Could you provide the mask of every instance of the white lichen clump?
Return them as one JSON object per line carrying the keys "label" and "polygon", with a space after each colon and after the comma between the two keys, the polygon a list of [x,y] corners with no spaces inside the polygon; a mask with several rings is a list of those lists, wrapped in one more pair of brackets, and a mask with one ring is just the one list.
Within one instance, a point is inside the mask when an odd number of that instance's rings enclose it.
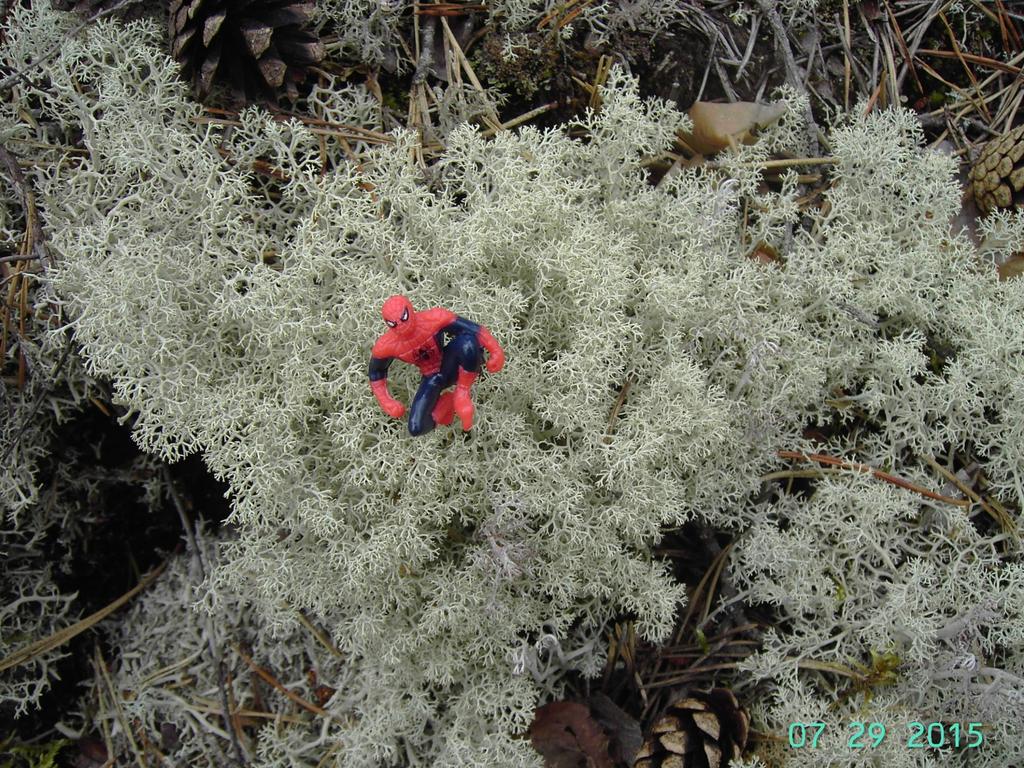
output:
{"label": "white lichen clump", "polygon": [[[761,186],[758,165],[774,148],[800,149],[803,103],[790,93],[788,117],[716,170],[684,169],[651,186],[641,160],[668,147],[686,117],[637,95],[636,84],[616,70],[602,93],[603,108],[580,122],[586,139],[528,128],[485,139],[470,125],[449,132],[443,159],[427,173],[415,163],[415,137],[398,133],[358,170],[329,144],[336,170],[321,174],[321,143],[308,129],[247,110],[231,132],[201,122],[151,26],[100,23],[64,43],[61,54],[43,64],[40,91],[18,86],[68,132],[83,130],[88,151],[34,170],[49,236],[60,257],[53,279],[94,375],[107,377],[133,414],[138,444],[171,460],[197,451],[230,487],[237,538],[222,544],[202,607],[257,649],[284,680],[301,678],[310,660],[296,616],[313,616],[345,659],[317,672],[338,691],[314,725],[281,720],[264,730],[252,756],[258,765],[540,765],[522,734],[540,695],[557,695],[565,669],[600,670],[604,623],[628,611],[647,640],[663,640],[674,625],[685,589],[649,551],[664,528],[695,520],[737,533],[731,575],[740,601],[772,603],[785,620],[740,675],[763,729],[783,733],[791,720],[884,720],[896,733],[908,720],[983,719],[990,730],[972,765],[1008,765],[1021,758],[1022,735],[1013,718],[1024,667],[1024,582],[1007,534],[985,534],[960,509],[854,474],[829,478],[812,497],[758,497],[762,474],[779,467],[778,449],[814,451],[890,469],[924,488],[938,484],[926,460],[969,445],[984,459],[990,490],[1018,508],[1022,502],[1024,281],[1001,282],[966,237],[949,230],[959,197],[952,159],[923,151],[913,116],[897,111],[852,118],[832,131],[836,178],[823,207],[800,212],[795,176],[774,193]],[[421,307],[443,305],[488,326],[507,351],[506,369],[476,385],[477,421],[469,435],[443,428],[416,440],[374,405],[365,370],[384,298],[401,291]],[[152,645],[142,630],[121,633],[122,673],[143,680],[143,651],[155,671],[205,647],[200,629]],[[867,700],[806,662],[867,663],[872,651],[897,653],[902,663],[894,682]],[[44,8],[15,8],[2,55],[17,62],[46,47],[58,18]],[[814,447],[801,435],[806,424],[845,416],[853,404],[881,426],[873,433]],[[179,621],[169,582],[155,588],[129,626]],[[868,758],[833,747],[788,754],[792,765],[847,765]],[[1022,222],[1003,218],[991,236],[988,257],[1022,246]],[[930,753],[897,748],[884,746],[887,766],[929,765]],[[933,337],[955,350],[944,368],[932,369],[923,348]],[[396,365],[391,390],[407,401],[416,378]],[[198,766],[194,740],[181,739],[171,760]],[[768,265],[746,257],[763,242],[785,261]],[[272,177],[253,172],[256,158],[275,169]],[[629,397],[616,413],[615,402],[628,381]]]}

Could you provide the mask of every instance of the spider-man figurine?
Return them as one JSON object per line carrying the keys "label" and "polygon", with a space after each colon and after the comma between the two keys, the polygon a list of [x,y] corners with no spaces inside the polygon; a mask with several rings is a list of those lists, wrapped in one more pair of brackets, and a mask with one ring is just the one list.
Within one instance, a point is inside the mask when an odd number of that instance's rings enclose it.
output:
{"label": "spider-man figurine", "polygon": [[[471,395],[471,387],[479,373],[483,347],[489,354],[487,370],[496,374],[504,365],[504,353],[502,348],[486,328],[456,315],[448,310],[437,308],[416,312],[406,296],[394,295],[383,304],[382,313],[385,322],[390,328],[375,342],[369,366],[369,376],[371,388],[381,407],[388,415],[399,419],[405,412],[405,406],[389,394],[387,386],[387,369],[395,358],[418,367],[424,377],[411,404],[408,426],[410,434],[417,436],[431,431],[436,424],[449,425],[458,414],[464,431],[471,429],[474,411]],[[454,383],[454,392],[442,392]],[[444,343],[445,333],[452,338]]]}

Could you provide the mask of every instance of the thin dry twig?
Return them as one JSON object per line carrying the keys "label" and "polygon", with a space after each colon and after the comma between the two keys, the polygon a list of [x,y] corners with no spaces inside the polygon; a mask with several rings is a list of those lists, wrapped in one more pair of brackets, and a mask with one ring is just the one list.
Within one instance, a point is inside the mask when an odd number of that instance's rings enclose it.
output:
{"label": "thin dry twig", "polygon": [[677,633],[676,643],[678,644],[700,605],[702,609],[703,616],[700,624],[707,618],[715,591],[717,582],[720,577],[733,543],[731,542],[725,547],[719,551],[695,588],[688,605],[686,613]]}
{"label": "thin dry twig", "polygon": [[945,78],[931,66],[924,61],[918,60],[918,64],[928,75],[937,80],[958,94],[968,106],[955,116],[959,120],[963,118],[972,111],[982,113],[982,105],[986,102],[983,96],[980,101],[973,94],[969,93],[959,86]]}
{"label": "thin dry twig", "polygon": [[[25,232],[20,245],[18,255],[0,258],[0,274],[4,275],[3,283],[10,282],[3,308],[3,321],[0,336],[0,360],[7,358],[8,338],[12,335],[11,310],[17,310],[18,316],[16,336],[21,339],[25,339],[27,321],[29,316],[28,299],[29,283],[27,277],[31,273],[27,268],[27,263],[38,259],[45,268],[50,262],[35,205],[33,192],[25,180],[18,161],[0,144],[0,159],[7,168],[12,183],[22,198],[22,204],[26,219]],[[17,383],[18,389],[24,389],[27,379],[27,361],[23,347],[19,344]],[[5,265],[14,263],[13,269]]]}
{"label": "thin dry twig", "polygon": [[335,657],[341,659],[346,658],[345,654],[336,647],[330,640],[326,633],[320,628],[314,625],[303,610],[298,609],[297,612],[300,623],[307,629],[328,652]]}
{"label": "thin dry twig", "polygon": [[616,422],[618,415],[628,396],[628,394],[633,383],[632,377],[627,376],[621,387],[617,398],[611,410],[603,439],[606,444],[611,442],[611,438],[614,432]]}
{"label": "thin dry twig", "polygon": [[929,56],[947,59],[957,59],[964,63],[968,62],[1016,76],[1021,76],[1022,68],[1009,63],[962,51],[958,53],[943,50],[929,49],[918,49],[918,55]]}
{"label": "thin dry twig", "polygon": [[1014,521],[1004,509],[1000,510],[995,509],[988,501],[963,482],[953,473],[941,465],[932,456],[924,456],[925,461],[935,470],[981,507],[1000,527],[1003,532],[1011,535],[1019,541],[1019,535]]}
{"label": "thin dry twig", "polygon": [[607,689],[611,678],[612,673],[619,658],[623,661],[629,680],[639,694],[645,706],[649,705],[647,692],[643,681],[638,672],[636,664],[636,647],[637,643],[635,627],[633,621],[628,621],[624,624],[616,623],[613,630],[608,636],[609,643],[603,677],[603,689]]}
{"label": "thin dry twig", "polygon": [[852,66],[852,38],[849,14],[849,0],[843,0],[843,30],[842,45],[844,52],[844,107],[848,112],[850,108],[850,97]]}
{"label": "thin dry twig", "polygon": [[[241,766],[248,765],[248,761],[234,727],[235,723],[231,715],[231,709],[227,692],[226,673],[222,652],[216,645],[209,616],[204,614],[205,632],[207,647],[212,663],[217,671],[222,705],[222,718],[233,745],[236,759]],[[202,579],[206,580],[208,572],[199,545],[196,531],[190,523],[183,503],[167,465],[163,465],[162,470],[163,478],[187,538],[191,550]]]}
{"label": "thin dry twig", "polygon": [[848,462],[834,457],[820,454],[805,454],[798,451],[784,450],[779,450],[775,452],[779,457],[820,463],[839,467],[850,470],[871,474],[875,477],[934,500],[940,501],[960,507],[969,507],[971,502],[964,500],[947,497],[916,485],[902,478],[864,464]]}
{"label": "thin dry twig", "polygon": [[307,711],[318,716],[345,724],[345,720],[329,712],[321,707],[306,700],[286,687],[269,672],[258,665],[237,643],[233,648],[242,660],[263,680],[288,698]]}
{"label": "thin dry twig", "polygon": [[11,256],[0,257],[0,263],[13,263],[34,261],[40,258],[38,255],[13,255]]}
{"label": "thin dry twig", "polygon": [[985,117],[988,122],[991,123],[991,115],[988,111],[983,98],[984,94],[980,91],[978,80],[968,65],[957,41],[954,33],[944,13],[940,12],[938,16],[945,27],[948,34],[953,51],[960,63],[977,96],[981,98],[979,106],[979,110]]}
{"label": "thin dry twig", "polygon": [[[754,168],[766,170],[790,168],[794,166],[815,165],[829,165],[838,163],[841,159],[836,156],[813,158],[793,158],[772,160],[750,163],[735,163],[728,166],[730,168]],[[723,165],[715,162],[708,162],[703,165],[709,168],[723,168]]]}
{"label": "thin dry twig", "polygon": [[103,681],[116,717],[122,728],[137,762],[143,768],[148,768],[144,753],[139,749],[120,702],[120,696],[114,687],[105,661],[97,643],[94,650],[94,661]]}
{"label": "thin dry twig", "polygon": [[473,87],[480,93],[488,107],[488,112],[484,116],[484,121],[490,129],[500,130],[502,124],[500,119],[487,98],[486,92],[476,75],[473,69],[457,39],[452,31],[446,18],[439,17],[443,31],[459,63]]}
{"label": "thin dry twig", "polygon": [[819,149],[819,129],[812,113],[808,91],[805,85],[805,78],[801,76],[790,45],[787,31],[777,10],[777,0],[757,0],[763,12],[767,17],[774,33],[777,45],[782,55],[785,66],[787,83],[808,98],[805,114],[807,125],[810,150],[813,154],[817,154]]}
{"label": "thin dry twig", "polygon": [[539,106],[501,124],[500,129],[488,128],[481,132],[482,137],[491,137],[497,134],[501,130],[508,130],[524,123],[559,106],[559,102],[554,101]]}
{"label": "thin dry twig", "polygon": [[890,104],[899,104],[900,90],[898,83],[897,67],[893,50],[893,33],[891,27],[887,26],[880,30],[879,38],[881,42],[884,59],[884,70],[887,77],[887,84],[886,91]]}
{"label": "thin dry twig", "polygon": [[0,672],[14,668],[63,645],[78,635],[92,627],[123,606],[141,592],[150,586],[160,575],[166,566],[166,560],[146,576],[133,588],[103,608],[83,619],[42,639],[23,647],[0,660]]}
{"label": "thin dry twig", "polygon": [[[694,665],[682,672],[676,672],[667,678],[646,682],[646,688],[651,689],[677,687],[703,677],[709,672],[725,670],[735,670],[738,665],[734,662],[725,662],[723,663],[711,664],[700,666]],[[646,718],[649,713],[645,713]]]}
{"label": "thin dry twig", "polygon": [[[31,86],[32,82],[27,76],[27,72],[34,69],[48,61],[60,53],[64,40],[54,45],[37,59],[20,70],[16,70],[9,76],[0,82],[0,92],[7,90],[16,82],[20,80]],[[101,18],[112,15],[128,5],[140,2],[140,0],[120,0],[111,6],[97,11],[71,30],[66,37],[73,38],[86,27]]]}
{"label": "thin dry twig", "polygon": [[[335,123],[317,118],[283,113],[270,116],[277,122],[287,122],[293,120],[301,121],[313,134],[365,142],[371,144],[394,144],[394,137],[389,135],[354,125]],[[205,110],[212,115],[221,115],[221,117],[198,116],[191,119],[197,124],[209,124],[229,126],[241,126],[238,112],[209,107]]]}
{"label": "thin dry twig", "polygon": [[437,17],[429,16],[424,21],[419,22],[420,30],[417,61],[415,70],[411,81],[413,86],[421,84],[425,81],[430,70],[434,65],[433,54],[437,23]]}
{"label": "thin dry twig", "polygon": [[[998,19],[1004,50],[1020,50],[1024,47],[1024,43],[1013,22],[1002,0],[995,0],[998,13],[996,14]],[[976,3],[982,10],[986,10],[984,6]]]}
{"label": "thin dry twig", "polygon": [[[286,714],[264,711],[260,709],[240,707],[232,709],[232,715],[243,721],[253,721],[242,723],[247,726],[256,725],[258,720],[272,720],[294,724],[308,723],[308,718],[298,714]],[[221,711],[220,703],[194,695],[190,701],[195,711],[218,715]]]}
{"label": "thin dry twig", "polygon": [[561,29],[571,22],[590,5],[596,0],[568,0],[568,2],[558,5],[541,18],[536,27],[538,31],[543,30],[545,26],[552,25],[552,29]]}
{"label": "thin dry twig", "polygon": [[885,5],[888,15],[891,29],[902,54],[905,64],[904,72],[897,77],[896,86],[898,90],[901,86],[903,77],[906,71],[909,71],[913,78],[914,82],[919,94],[924,95],[925,91],[923,86],[918,76],[913,63],[913,57],[908,48],[900,27],[889,0],[885,0]]}
{"label": "thin dry twig", "polygon": [[[6,168],[12,182],[21,197],[26,217],[27,237],[29,238],[31,258],[38,259],[43,266],[47,268],[51,266],[51,259],[42,230],[42,226],[36,211],[35,196],[14,156],[4,146],[0,145],[0,159]],[[18,257],[18,261],[29,258],[29,252]]]}
{"label": "thin dry twig", "polygon": [[426,4],[418,2],[414,4],[414,13],[421,16],[444,16],[448,17],[459,16],[475,13],[486,12],[488,7],[483,3],[473,4],[466,4],[439,2],[432,4]]}
{"label": "thin dry twig", "polygon": [[[707,620],[717,584],[722,574],[733,544],[732,542],[719,550],[693,591],[683,618],[677,625],[669,648],[681,647],[684,636],[698,610],[703,612],[703,621]],[[711,671],[729,666],[722,667],[714,665],[699,668],[694,666],[682,673],[677,670],[665,671],[664,666],[667,661],[663,654],[667,651],[663,650],[653,660],[649,670],[645,675],[645,686],[656,688],[665,687],[665,681],[660,679],[667,675],[671,681],[678,682],[691,679],[704,671]],[[645,705],[643,716],[647,717],[657,705],[658,697],[652,697]],[[722,637],[740,631],[736,628],[729,628],[718,636]],[[703,636],[699,630],[695,629],[699,640]],[[705,653],[701,660],[714,655]]]}
{"label": "thin dry twig", "polygon": [[[99,723],[107,756],[107,760],[100,768],[110,768],[114,765],[116,753],[113,746],[112,735],[107,720],[103,717]],[[96,703],[99,709],[104,709],[104,697],[102,685],[95,685],[94,690],[96,697]]]}

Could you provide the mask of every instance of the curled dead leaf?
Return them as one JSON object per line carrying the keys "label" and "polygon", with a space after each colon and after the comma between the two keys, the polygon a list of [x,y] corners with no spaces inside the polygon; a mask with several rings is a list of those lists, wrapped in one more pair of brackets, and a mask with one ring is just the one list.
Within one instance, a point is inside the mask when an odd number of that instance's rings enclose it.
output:
{"label": "curled dead leaf", "polygon": [[782,264],[783,261],[778,251],[774,246],[762,241],[748,254],[748,258],[756,262],[763,264]]}
{"label": "curled dead leaf", "polygon": [[687,111],[694,125],[692,132],[679,132],[678,139],[695,154],[711,155],[729,147],[731,142],[742,143],[754,143],[758,131],[777,121],[787,111],[784,104],[762,104],[750,102],[726,103],[696,102]]}
{"label": "curled dead leaf", "polygon": [[617,763],[632,766],[635,761],[635,757],[643,742],[643,736],[639,722],[633,717],[623,710],[605,694],[598,691],[589,696],[588,703],[592,715],[610,737],[610,752]]}
{"label": "curled dead leaf", "polygon": [[557,701],[536,709],[534,721],[530,728],[531,743],[543,757],[547,768],[615,768],[609,754],[609,739],[599,724],[594,720],[588,707],[577,702]]}
{"label": "curled dead leaf", "polygon": [[1021,276],[1024,272],[1024,253],[1017,252],[1001,263],[997,267],[999,278],[1002,281]]}

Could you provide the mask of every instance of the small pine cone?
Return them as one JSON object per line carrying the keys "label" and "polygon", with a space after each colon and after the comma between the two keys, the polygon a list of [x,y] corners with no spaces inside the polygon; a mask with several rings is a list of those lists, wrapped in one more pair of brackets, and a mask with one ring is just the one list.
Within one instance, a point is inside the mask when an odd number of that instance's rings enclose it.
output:
{"label": "small pine cone", "polygon": [[1024,124],[990,141],[986,144],[970,172],[971,188],[980,213],[987,214],[998,208],[1024,207]]}
{"label": "small pine cone", "polygon": [[315,3],[304,3],[293,0],[170,0],[168,22],[172,56],[182,64],[184,74],[191,77],[199,100],[206,99],[216,81],[225,81],[237,101],[266,99],[274,100],[282,88],[292,102],[298,97],[298,85],[307,77],[308,66],[319,62],[324,57],[324,49],[316,34],[305,28],[315,11]]}
{"label": "small pine cone", "polygon": [[739,759],[746,745],[749,733],[749,715],[740,705],[731,691],[720,687],[706,692],[696,692],[672,702],[654,724],[635,759],[634,768],[726,768],[730,760]]}

